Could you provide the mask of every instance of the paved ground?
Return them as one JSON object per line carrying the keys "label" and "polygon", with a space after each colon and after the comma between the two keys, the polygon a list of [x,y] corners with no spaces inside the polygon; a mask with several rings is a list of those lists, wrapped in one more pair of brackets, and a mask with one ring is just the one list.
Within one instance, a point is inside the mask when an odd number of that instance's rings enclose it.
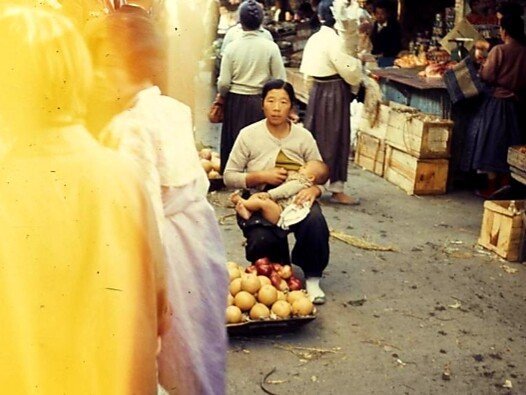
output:
{"label": "paved ground", "polygon": [[[324,202],[323,209],[330,227],[378,243],[396,247],[399,252],[372,252],[358,249],[331,239],[331,259],[322,284],[328,295],[328,303],[320,308],[318,318],[294,333],[246,338],[232,338],[228,359],[228,394],[263,394],[260,384],[264,376],[275,368],[265,387],[273,394],[459,394],[526,393],[526,267],[501,260],[476,247],[482,216],[482,201],[467,192],[458,192],[438,197],[411,197],[383,179],[352,166],[350,170],[350,192],[362,197],[362,205],[353,208],[337,206]],[[242,235],[230,216],[221,225],[229,259],[245,264]],[[227,192],[210,195],[219,217],[232,213],[232,209],[226,208]],[[512,274],[504,270],[503,264],[518,271]],[[444,370],[450,370],[450,380],[443,380]],[[503,388],[507,379],[511,382],[512,389]]]}

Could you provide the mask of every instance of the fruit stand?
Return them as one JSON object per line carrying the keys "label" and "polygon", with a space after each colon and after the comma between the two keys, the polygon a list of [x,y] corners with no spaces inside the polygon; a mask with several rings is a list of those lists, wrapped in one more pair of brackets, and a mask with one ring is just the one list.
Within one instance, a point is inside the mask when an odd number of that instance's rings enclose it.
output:
{"label": "fruit stand", "polygon": [[316,318],[316,310],[305,289],[303,289],[301,280],[294,276],[291,266],[272,263],[266,258],[262,258],[246,268],[234,262],[228,262],[227,266],[230,280],[226,311],[226,326],[230,335],[244,335],[262,333],[266,334],[279,331],[295,329],[302,326]]}

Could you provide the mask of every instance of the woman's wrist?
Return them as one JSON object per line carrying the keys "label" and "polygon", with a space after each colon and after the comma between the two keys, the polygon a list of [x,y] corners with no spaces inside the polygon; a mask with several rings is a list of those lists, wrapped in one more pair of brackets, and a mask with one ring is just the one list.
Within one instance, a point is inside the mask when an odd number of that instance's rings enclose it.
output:
{"label": "woman's wrist", "polygon": [[246,185],[249,189],[251,187],[255,187],[265,183],[264,178],[264,172],[262,171],[253,171],[255,172],[251,172],[247,173],[245,183],[246,181]]}

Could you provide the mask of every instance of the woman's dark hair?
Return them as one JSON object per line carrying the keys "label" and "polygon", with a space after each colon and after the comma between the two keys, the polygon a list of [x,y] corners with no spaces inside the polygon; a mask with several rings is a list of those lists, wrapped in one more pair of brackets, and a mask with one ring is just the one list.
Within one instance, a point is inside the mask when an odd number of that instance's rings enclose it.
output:
{"label": "woman's dark hair", "polygon": [[502,20],[501,18],[500,24],[501,28],[511,37],[519,42],[523,45],[526,45],[526,37],[524,33],[524,22],[520,15],[503,15]]}
{"label": "woman's dark hair", "polygon": [[254,0],[246,0],[240,5],[239,10],[239,19],[242,26],[244,30],[252,31],[259,29],[263,21],[264,15],[262,6]]}
{"label": "woman's dark hair", "polygon": [[377,0],[373,5],[373,10],[376,11],[376,9],[381,9],[385,10],[388,16],[388,18],[392,18],[396,14],[395,10],[396,10],[395,4],[392,1],[388,0]]}
{"label": "woman's dark hair", "polygon": [[331,8],[333,4],[333,0],[322,0],[318,5],[318,15],[322,25],[329,27],[333,27],[335,25],[336,21],[332,12]]}
{"label": "woman's dark hair", "polygon": [[295,101],[295,94],[293,86],[290,83],[280,79],[273,79],[265,83],[262,89],[262,99],[265,99],[269,91],[277,89],[284,89],[287,93],[292,105]]}
{"label": "woman's dark hair", "polygon": [[514,15],[522,16],[524,12],[524,8],[519,4],[513,1],[506,1],[501,3],[497,6],[496,11],[504,16],[509,15],[511,16]]}

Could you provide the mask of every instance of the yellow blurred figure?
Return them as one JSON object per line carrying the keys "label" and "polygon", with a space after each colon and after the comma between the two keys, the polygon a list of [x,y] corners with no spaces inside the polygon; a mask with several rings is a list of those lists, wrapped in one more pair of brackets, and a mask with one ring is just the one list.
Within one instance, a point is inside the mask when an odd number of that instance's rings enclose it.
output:
{"label": "yellow blurred figure", "polygon": [[0,162],[0,394],[156,394],[156,356],[158,336],[163,332],[168,311],[164,281],[162,251],[151,207],[134,164],[99,145],[83,126],[86,100],[92,77],[90,58],[84,42],[69,20],[52,12],[37,8],[2,5],[0,9],[0,87],[0,141],[9,147]]}

